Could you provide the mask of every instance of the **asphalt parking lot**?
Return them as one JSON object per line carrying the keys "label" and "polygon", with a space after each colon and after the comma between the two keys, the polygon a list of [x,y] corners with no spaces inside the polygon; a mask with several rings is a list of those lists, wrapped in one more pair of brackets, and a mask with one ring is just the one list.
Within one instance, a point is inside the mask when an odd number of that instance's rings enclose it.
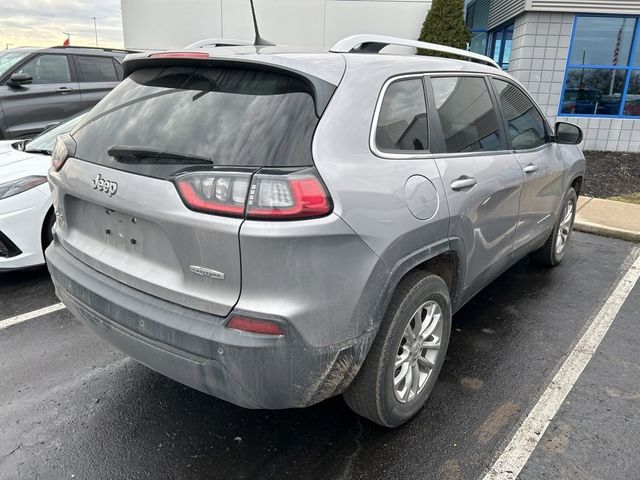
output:
{"label": "asphalt parking lot", "polygon": [[[576,233],[562,266],[554,269],[541,268],[524,259],[495,281],[454,317],[454,330],[442,375],[422,414],[400,429],[385,430],[357,417],[337,397],[305,410],[271,411],[246,411],[173,382],[116,352],[71,317],[65,309],[0,329],[0,478],[87,479],[153,478],[430,479],[480,479],[501,453],[624,274],[637,251],[631,243]],[[640,284],[635,284],[603,340],[524,466],[520,478],[637,478],[640,462],[637,452],[640,434]],[[0,321],[58,303],[45,269],[0,275]]]}

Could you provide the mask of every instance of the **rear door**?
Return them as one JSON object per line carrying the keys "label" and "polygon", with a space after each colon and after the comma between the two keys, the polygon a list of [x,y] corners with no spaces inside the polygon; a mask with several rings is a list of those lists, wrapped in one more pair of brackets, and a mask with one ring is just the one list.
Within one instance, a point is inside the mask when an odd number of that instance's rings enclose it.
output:
{"label": "rear door", "polygon": [[[135,71],[116,88],[113,93],[86,115],[71,134],[78,148],[58,174],[51,175],[55,208],[65,218],[55,227],[62,246],[74,256],[95,269],[127,285],[169,301],[218,315],[226,315],[238,300],[241,283],[241,265],[239,235],[250,177],[261,167],[292,167],[312,165],[311,142],[318,120],[314,104],[313,89],[302,80],[288,75],[256,70],[188,67],[149,68]],[[183,201],[176,188],[176,178],[188,171],[202,180],[193,182],[191,193],[195,202]],[[209,205],[217,202],[220,211],[213,213],[197,206],[205,197]],[[155,154],[125,154],[146,149]]]}
{"label": "rear door", "polygon": [[442,145],[433,147],[439,151],[435,158],[444,183],[450,211],[449,236],[462,241],[466,255],[464,282],[466,299],[498,274],[510,263],[518,215],[519,200],[523,182],[522,171],[513,154],[507,150],[503,129],[492,100],[488,80],[482,76],[462,75],[431,76],[430,82],[433,93],[433,111],[437,112],[434,119],[441,134]]}
{"label": "rear door", "polygon": [[97,104],[100,100],[120,82],[122,78],[121,68],[116,64],[116,60],[109,56],[72,55],[77,70],[82,100],[84,108],[91,108]]}
{"label": "rear door", "polygon": [[564,165],[560,150],[549,134],[549,128],[542,115],[527,94],[515,83],[494,77],[492,80],[507,132],[507,139],[523,172],[524,184],[520,200],[519,218],[514,245],[515,250],[525,249],[530,245],[546,238],[554,225],[556,214],[563,197],[563,179]]}
{"label": "rear door", "polygon": [[44,53],[38,55],[14,71],[30,75],[33,79],[32,84],[17,86],[10,86],[5,83],[2,87],[3,108],[7,127],[8,136],[12,138],[28,136],[38,133],[51,123],[59,122],[82,110],[82,102],[74,70],[67,55]]}

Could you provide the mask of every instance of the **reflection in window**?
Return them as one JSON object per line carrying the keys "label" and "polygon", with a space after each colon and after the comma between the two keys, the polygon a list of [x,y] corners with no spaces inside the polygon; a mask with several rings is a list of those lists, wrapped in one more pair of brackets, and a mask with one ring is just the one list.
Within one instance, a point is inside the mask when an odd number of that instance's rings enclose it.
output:
{"label": "reflection in window", "polygon": [[627,17],[618,18],[614,17],[590,17],[577,17],[573,41],[572,54],[569,62],[573,65],[608,65],[615,66],[628,64],[632,41],[635,28],[636,19]]}
{"label": "reflection in window", "polygon": [[517,150],[521,150],[535,148],[546,143],[546,134],[544,121],[541,115],[534,105],[524,92],[514,85],[505,81],[494,79],[494,82],[501,106],[503,115],[507,124],[508,134],[511,140],[512,147]]}
{"label": "reflection in window", "polygon": [[493,151],[501,149],[501,142],[497,118],[484,78],[474,77],[436,77],[431,79],[434,92],[436,105],[445,141],[446,149],[448,153],[460,152]]}
{"label": "reflection in window", "polygon": [[626,70],[572,68],[568,70],[565,86],[564,96],[562,104],[562,113],[593,115],[618,115],[620,107],[626,74]]}
{"label": "reflection in window", "polygon": [[486,54],[487,47],[488,33],[485,31],[477,31],[471,33],[471,39],[469,45],[469,51],[477,53],[484,55]]}
{"label": "reflection in window", "polygon": [[636,116],[640,116],[640,70],[635,70],[630,73],[631,77],[626,97],[626,101],[624,107],[624,115]]}
{"label": "reflection in window", "polygon": [[380,149],[390,151],[396,150],[407,151],[424,151],[428,149],[427,129],[426,106],[422,78],[413,79],[394,82],[388,88],[382,103],[376,131],[376,144]]}
{"label": "reflection in window", "polygon": [[255,70],[182,67],[138,69],[121,83],[81,121],[72,134],[78,145],[76,157],[84,160],[117,169],[133,169],[140,174],[152,176],[163,176],[166,168],[175,170],[175,166],[154,164],[124,165],[106,153],[112,145],[142,146],[190,155],[212,158],[216,166],[300,166],[313,164],[311,149],[312,140],[318,121],[311,89],[307,82],[289,75]]}
{"label": "reflection in window", "polygon": [[640,48],[633,49],[634,33],[638,27],[638,19],[633,17],[597,16],[579,16],[576,17],[560,110],[560,114],[588,116],[600,115],[607,116],[640,116],[638,93],[638,74],[640,66]]}

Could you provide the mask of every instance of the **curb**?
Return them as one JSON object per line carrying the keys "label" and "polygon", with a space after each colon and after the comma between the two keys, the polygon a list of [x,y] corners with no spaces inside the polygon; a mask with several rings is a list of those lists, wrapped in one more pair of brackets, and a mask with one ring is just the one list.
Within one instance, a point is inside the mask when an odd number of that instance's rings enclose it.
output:
{"label": "curb", "polygon": [[593,223],[581,220],[576,218],[574,222],[574,230],[618,239],[634,242],[640,242],[640,232],[621,229],[604,225],[597,223]]}

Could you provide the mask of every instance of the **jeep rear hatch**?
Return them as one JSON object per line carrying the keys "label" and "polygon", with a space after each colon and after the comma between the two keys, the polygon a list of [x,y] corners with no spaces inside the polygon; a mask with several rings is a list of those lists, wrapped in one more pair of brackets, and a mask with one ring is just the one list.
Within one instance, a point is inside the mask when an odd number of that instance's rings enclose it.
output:
{"label": "jeep rear hatch", "polygon": [[[282,182],[292,176],[291,185],[301,186],[302,195],[313,195],[310,212],[326,208],[316,186],[309,186],[312,138],[319,119],[312,84],[300,76],[278,71],[236,67],[167,66],[137,69],[91,111],[71,134],[76,149],[52,180],[58,191],[56,205],[64,205],[64,223],[58,227],[60,241],[69,252],[92,267],[132,287],[183,305],[219,315],[227,315],[241,293],[239,232],[252,178],[263,179],[265,195],[282,198]],[[300,216],[300,211],[275,205],[272,209],[256,208],[257,215],[275,212]]]}

